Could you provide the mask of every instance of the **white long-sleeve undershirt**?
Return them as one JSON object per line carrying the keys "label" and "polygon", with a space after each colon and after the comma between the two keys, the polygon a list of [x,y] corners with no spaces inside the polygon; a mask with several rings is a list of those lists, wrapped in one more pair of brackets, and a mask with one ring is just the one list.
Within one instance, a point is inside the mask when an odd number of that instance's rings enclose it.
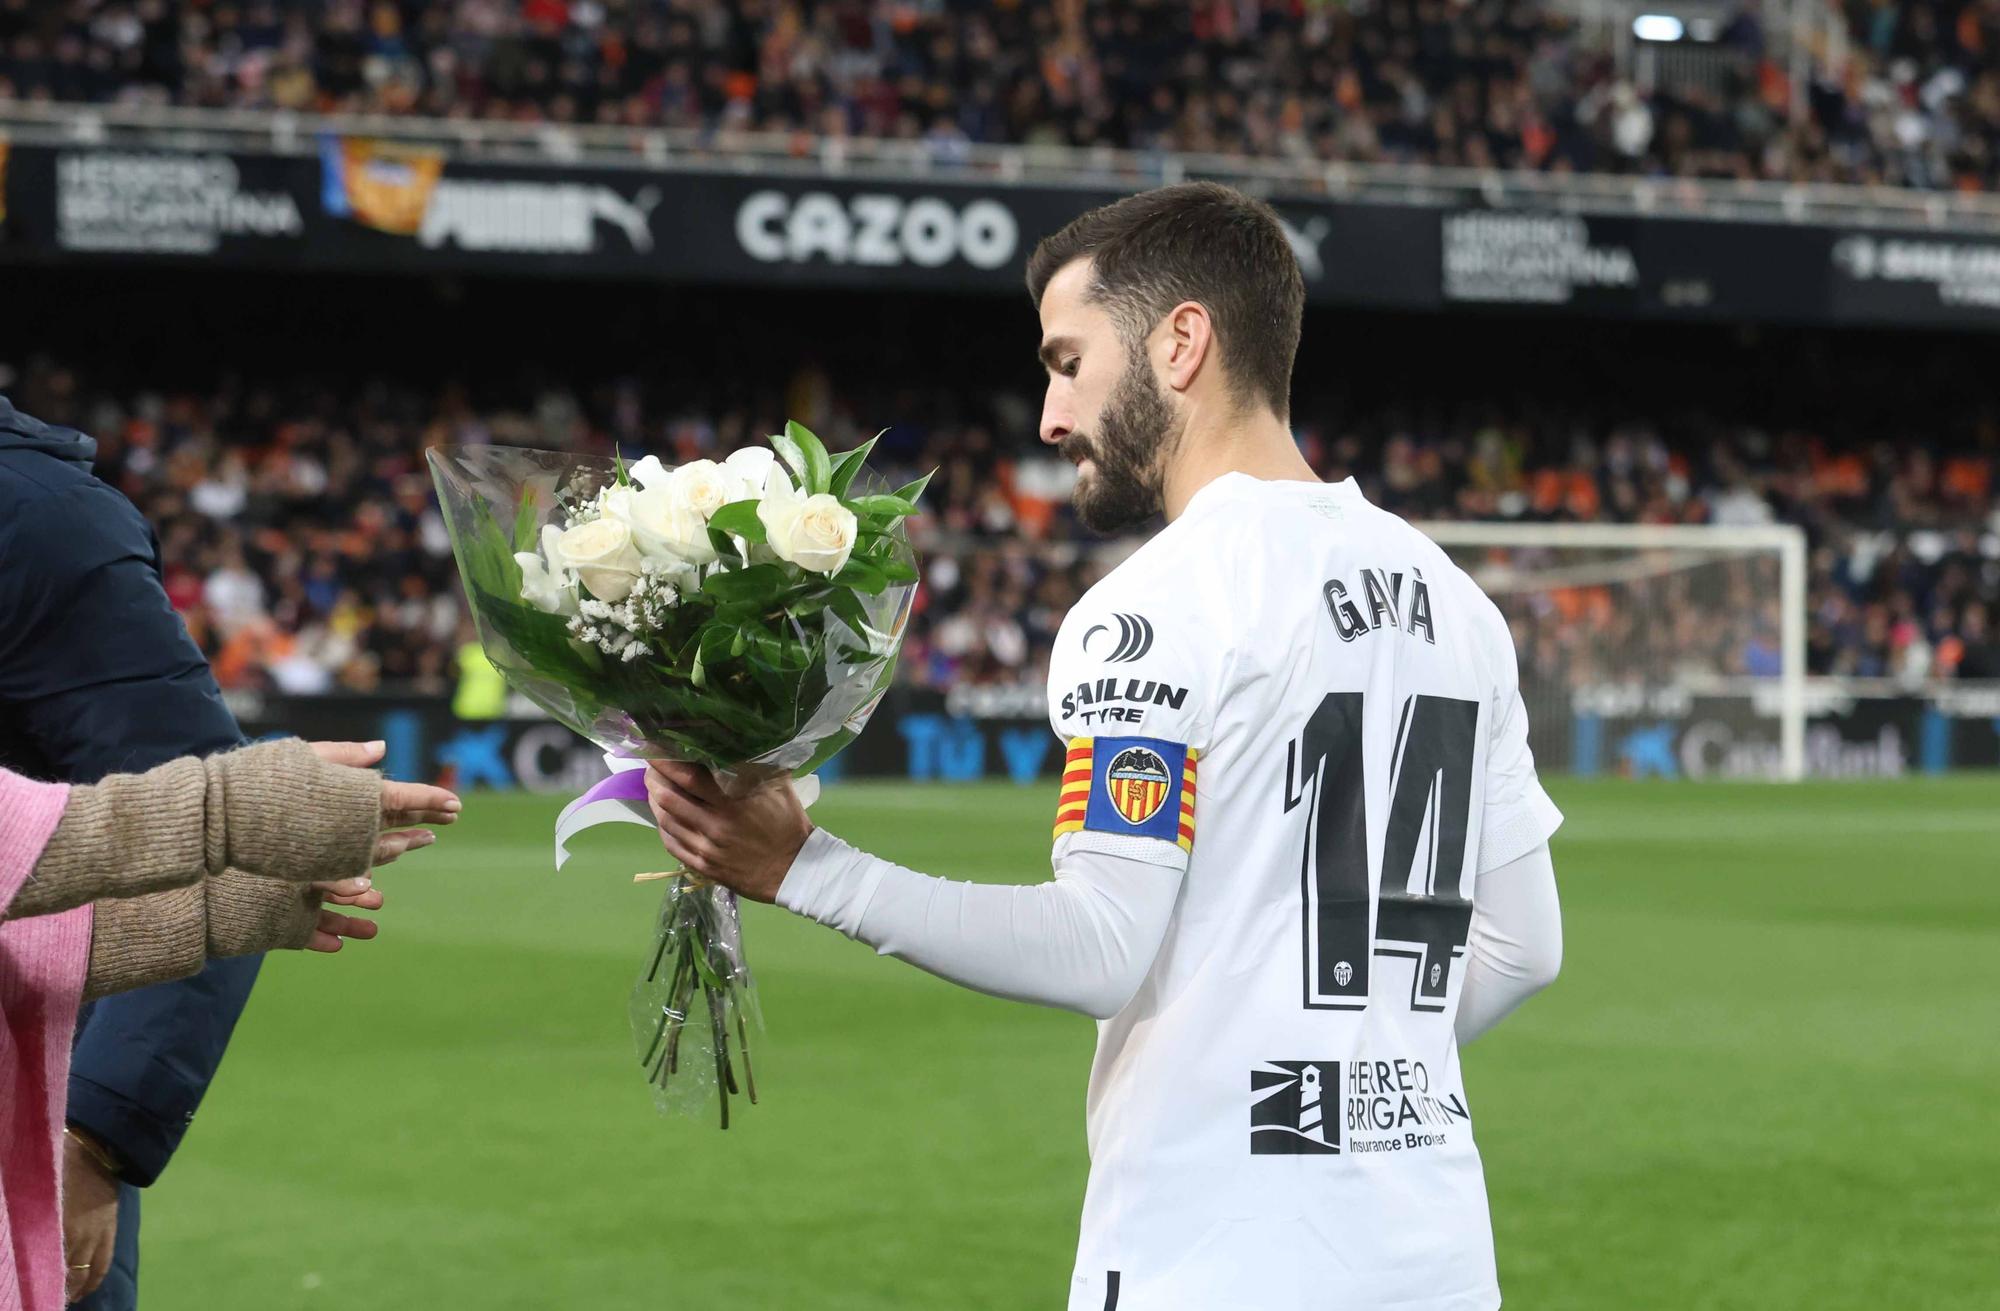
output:
{"label": "white long-sleeve undershirt", "polygon": [[1052,880],[1025,886],[957,882],[918,873],[853,848],[819,828],[808,839],[777,893],[778,904],[948,980],[996,996],[1073,1010],[1106,1020],[1123,1008],[1144,981],[1165,934],[1183,876],[1178,869],[1096,850],[1070,850],[1061,857]]}
{"label": "white long-sleeve undershirt", "polygon": [[1463,1045],[1485,1033],[1557,976],[1562,958],[1562,924],[1551,853],[1546,843],[1516,860],[1479,875],[1467,948],[1466,973],[1455,1023],[1456,1036]]}
{"label": "white long-sleeve undershirt", "polygon": [[[912,871],[855,849],[822,830],[812,832],[776,895],[779,905],[950,981],[995,996],[1064,1008],[1107,1020],[1124,1007],[1143,983],[1164,938],[1184,876],[1179,869],[1101,850],[1071,848],[1060,853],[1054,879],[1029,886],[954,882]],[[1461,1041],[1483,1032],[1552,978],[1560,959],[1560,921],[1547,846],[1481,877],[1469,943],[1467,975],[1457,1028]]]}

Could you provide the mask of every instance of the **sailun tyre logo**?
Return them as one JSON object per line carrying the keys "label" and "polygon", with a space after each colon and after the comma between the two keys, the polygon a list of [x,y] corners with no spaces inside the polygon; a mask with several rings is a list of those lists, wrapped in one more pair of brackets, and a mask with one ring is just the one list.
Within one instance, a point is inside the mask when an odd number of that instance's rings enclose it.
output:
{"label": "sailun tyre logo", "polygon": [[[1110,653],[1103,658],[1108,663],[1124,663],[1138,660],[1149,652],[1154,640],[1154,629],[1149,620],[1142,616],[1130,614],[1113,614],[1112,619],[1117,623],[1118,635]],[[1096,624],[1086,631],[1082,643],[1084,650],[1088,653],[1097,634],[1111,632],[1110,624]]]}
{"label": "sailun tyre logo", "polygon": [[1115,809],[1126,822],[1134,826],[1142,825],[1159,813],[1173,787],[1173,779],[1165,761],[1159,753],[1143,747],[1129,747],[1117,753],[1106,770],[1105,787]]}
{"label": "sailun tyre logo", "polygon": [[1250,1071],[1250,1150],[1252,1155],[1338,1155],[1342,1152],[1339,1108],[1340,1064],[1332,1061],[1276,1061],[1263,1063]]}

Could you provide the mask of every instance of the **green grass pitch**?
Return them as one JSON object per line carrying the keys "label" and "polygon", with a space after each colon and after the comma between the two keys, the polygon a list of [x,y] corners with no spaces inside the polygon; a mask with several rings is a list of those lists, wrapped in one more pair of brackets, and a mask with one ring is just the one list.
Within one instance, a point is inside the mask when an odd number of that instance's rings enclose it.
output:
{"label": "green grass pitch", "polygon": [[[769,908],[751,908],[747,933],[769,1026],[755,1057],[764,1101],[730,1130],[655,1115],[630,1052],[623,1011],[659,894],[624,877],[655,862],[651,835],[637,828],[587,836],[568,873],[550,871],[552,799],[478,794],[443,843],[387,872],[382,938],[338,956],[271,959],[223,1070],[175,1165],[147,1198],[142,1286],[150,1311],[232,1308],[751,1308],[755,1311],[1060,1307],[1085,1172],[1081,1099],[1094,1030],[1086,1019],[973,996]],[[2000,779],[1971,777],[1903,783],[1767,787],[1570,782],[1553,788],[1571,818],[1555,847],[1568,927],[1564,977],[1465,1057],[1509,1306],[1535,1311],[1991,1309],[2000,1247]],[[834,831],[919,869],[993,881],[1044,877],[1053,787],[850,784],[832,789],[818,815]]]}

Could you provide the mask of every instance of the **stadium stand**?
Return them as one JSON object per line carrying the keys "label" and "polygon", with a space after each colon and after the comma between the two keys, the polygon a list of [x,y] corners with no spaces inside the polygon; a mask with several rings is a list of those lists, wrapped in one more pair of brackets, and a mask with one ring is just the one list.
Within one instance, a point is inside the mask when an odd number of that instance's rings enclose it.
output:
{"label": "stadium stand", "polygon": [[1826,7],[1816,30],[1775,32],[1762,7],[1745,3],[1712,24],[1697,72],[1681,77],[1635,71],[1627,33],[1543,0],[1392,0],[1348,6],[1299,0],[1019,0],[998,4],[900,0],[351,0],[174,5],[163,0],[0,0],[0,99],[114,102],[796,133],[800,146],[843,136],[924,141],[945,165],[970,143],[1097,145],[1218,155],[1973,189],[1990,188],[2000,167],[2000,21],[1990,5],[1873,3]]}
{"label": "stadium stand", "polygon": [[[720,454],[777,426],[784,415],[679,394],[670,406],[631,379],[582,390],[551,383],[504,402],[476,400],[459,385],[425,388],[380,381],[350,393],[312,385],[113,389],[94,387],[86,371],[36,358],[6,385],[23,409],[96,433],[102,470],[159,526],[171,595],[227,686],[296,692],[446,688],[464,623],[448,541],[433,504],[420,452],[436,442],[494,441],[578,450],[651,449],[680,460]],[[1699,411],[1634,423],[1612,408],[1549,410],[1497,402],[1441,410],[1408,403],[1349,411],[1307,393],[1296,406],[1301,445],[1326,477],[1357,476],[1372,497],[1410,517],[1639,523],[1803,523],[1812,533],[1810,664],[1814,673],[1902,678],[2000,677],[2000,515],[1993,512],[2000,432],[1990,421],[1950,448],[1796,430],[1773,432]],[[1039,678],[1061,616],[1104,566],[1102,552],[1077,529],[1067,505],[1069,466],[998,434],[1031,432],[1038,397],[1016,389],[995,394],[985,421],[965,420],[944,395],[924,397],[883,440],[892,477],[942,466],[918,532],[929,572],[903,665],[905,678],[930,687]],[[1770,635],[1748,625],[1709,625],[1663,579],[1654,605],[1572,616],[1520,633],[1526,662],[1567,669],[1579,647],[1630,640],[1626,630],[1664,612],[1714,666],[1754,677],[1776,673]],[[868,436],[822,372],[806,368],[788,380],[789,413],[813,413],[836,448]]]}

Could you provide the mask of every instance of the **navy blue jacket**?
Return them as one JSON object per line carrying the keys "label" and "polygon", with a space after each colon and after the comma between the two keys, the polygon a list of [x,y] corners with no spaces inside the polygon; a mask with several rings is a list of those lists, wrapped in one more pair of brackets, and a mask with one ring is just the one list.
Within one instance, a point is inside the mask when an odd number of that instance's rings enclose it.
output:
{"label": "navy blue jacket", "polygon": [[[111,773],[143,770],[179,756],[227,750],[244,740],[203,658],[169,603],[160,579],[157,537],[132,504],[89,472],[97,449],[91,437],[22,415],[0,395],[0,765],[37,778],[87,783]],[[68,1118],[112,1147],[125,1165],[125,1181],[143,1186],[157,1178],[181,1140],[214,1074],[254,982],[261,957],[212,962],[199,976],[106,999],[89,1009],[79,1029],[69,1089]]]}

